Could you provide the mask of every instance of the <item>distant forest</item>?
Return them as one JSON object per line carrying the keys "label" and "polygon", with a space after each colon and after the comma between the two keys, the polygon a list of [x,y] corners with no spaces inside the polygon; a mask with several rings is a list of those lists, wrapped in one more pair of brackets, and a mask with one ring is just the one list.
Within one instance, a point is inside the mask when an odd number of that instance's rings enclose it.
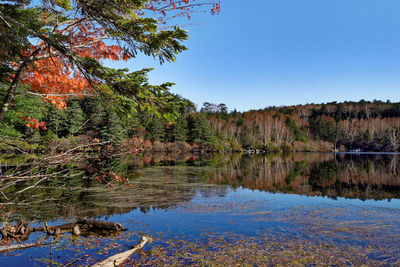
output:
{"label": "distant forest", "polygon": [[242,113],[234,111],[228,114],[221,112],[208,112],[206,108],[202,110],[206,113],[211,132],[222,144],[233,147],[239,146],[245,149],[257,149],[267,151],[331,151],[335,149],[341,151],[357,150],[364,151],[398,151],[400,144],[400,103],[383,102],[376,100],[372,102],[362,100],[358,102],[345,102],[341,103],[333,102],[325,104],[313,104],[278,107],[269,107],[262,110],[253,110]]}
{"label": "distant forest", "polygon": [[370,102],[366,101],[337,103],[299,105],[295,106],[273,107],[245,112],[229,111],[225,104],[204,103],[200,111],[196,111],[195,105],[190,101],[172,93],[175,112],[174,120],[167,120],[162,116],[153,115],[145,110],[130,114],[120,114],[119,110],[106,104],[96,97],[77,98],[68,101],[66,110],[59,110],[52,105],[43,101],[35,96],[22,94],[13,105],[13,112],[9,112],[0,126],[0,135],[9,138],[0,144],[0,151],[20,150],[31,151],[48,149],[67,150],[88,140],[109,140],[121,146],[128,144],[133,139],[142,150],[158,152],[209,151],[251,151],[268,152],[291,151],[345,151],[353,150],[370,151],[398,151],[400,147],[400,103],[376,101]]}

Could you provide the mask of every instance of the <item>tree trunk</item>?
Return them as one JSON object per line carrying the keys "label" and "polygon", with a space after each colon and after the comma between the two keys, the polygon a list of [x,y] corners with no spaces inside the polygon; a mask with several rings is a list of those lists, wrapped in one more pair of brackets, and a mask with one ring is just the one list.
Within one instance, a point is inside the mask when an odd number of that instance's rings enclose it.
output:
{"label": "tree trunk", "polygon": [[45,232],[50,231],[54,231],[58,228],[62,231],[66,231],[68,232],[73,230],[76,225],[78,225],[81,232],[82,231],[117,231],[125,231],[128,229],[127,228],[118,223],[108,222],[104,221],[100,221],[85,219],[81,219],[74,223],[70,223],[56,226],[47,226],[37,227],[33,228],[33,231],[41,231]]}
{"label": "tree trunk", "polygon": [[6,96],[2,104],[0,111],[0,121],[4,120],[5,115],[8,110],[9,106],[13,100],[15,96],[15,93],[20,81],[22,75],[25,70],[26,66],[27,68],[28,61],[23,61],[23,62],[18,69],[9,88]]}
{"label": "tree trunk", "polygon": [[28,64],[33,60],[36,55],[40,50],[41,49],[36,49],[29,57],[22,62],[17,71],[9,88],[6,96],[2,104],[0,111],[0,123],[4,118],[6,113],[15,96],[15,93],[20,81],[23,74]]}

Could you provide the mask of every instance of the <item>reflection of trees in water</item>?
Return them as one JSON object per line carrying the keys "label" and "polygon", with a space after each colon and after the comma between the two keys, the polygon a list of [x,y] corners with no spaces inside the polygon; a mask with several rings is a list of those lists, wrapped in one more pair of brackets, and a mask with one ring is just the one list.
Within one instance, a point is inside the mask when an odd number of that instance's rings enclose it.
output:
{"label": "reflection of trees in water", "polygon": [[394,155],[390,160],[389,167],[389,173],[394,176],[397,176],[400,172],[399,160],[398,155]]}
{"label": "reflection of trees in water", "polygon": [[364,184],[364,185],[387,186],[400,186],[399,157],[396,155],[392,155],[390,156],[382,156],[371,158],[351,158],[353,159],[341,158],[339,161],[340,166],[339,173],[337,179],[342,182]]}
{"label": "reflection of trees in water", "polygon": [[350,198],[371,199],[396,198],[400,197],[400,164],[398,155],[356,156],[350,155],[318,154],[299,153],[290,155],[280,156],[267,155],[261,156],[244,157],[221,167],[211,176],[210,181],[216,184],[228,184],[234,187],[242,186],[246,188],[277,192],[284,192],[311,195],[322,195],[335,198],[341,196]]}
{"label": "reflection of trees in water", "polygon": [[226,194],[226,187],[209,187],[201,184],[204,175],[198,172],[197,167],[176,166],[178,167],[166,167],[150,168],[132,180],[130,185],[116,185],[107,188],[104,184],[100,184],[95,180],[87,180],[77,177],[68,182],[55,179],[20,195],[18,209],[14,213],[12,219],[21,220],[52,220],[56,219],[73,220],[77,217],[89,217],[93,218],[126,213],[136,209],[145,212],[155,209],[166,209],[179,206],[189,201],[197,194],[208,196],[222,196]]}
{"label": "reflection of trees in water", "polygon": [[193,162],[206,161],[212,158],[212,154],[203,154],[181,153],[146,153],[140,156],[136,155],[125,155],[122,159],[123,165],[130,166],[134,168],[157,165],[168,166],[179,164],[183,164]]}
{"label": "reflection of trees in water", "polygon": [[[36,186],[36,180],[25,182],[18,182],[6,188],[4,194],[0,194],[0,207],[4,206],[9,210],[18,210],[12,214],[15,218],[26,219],[48,220],[61,217],[73,219],[78,216],[97,217],[124,213],[137,208],[144,212],[153,209],[164,209],[177,206],[183,202],[190,201],[195,195],[197,189],[190,185],[199,177],[194,171],[187,168],[179,171],[172,169],[164,169],[162,173],[154,173],[154,179],[143,180],[134,175],[138,167],[152,165],[166,166],[171,165],[185,165],[208,164],[213,155],[173,154],[156,154],[135,156],[123,154],[122,158],[111,160],[103,165],[121,175],[127,178],[131,177],[132,186],[116,185],[107,187],[93,178],[100,170],[89,162],[82,162],[79,167],[72,167],[67,174],[60,178],[54,177]],[[32,185],[35,186],[21,193],[15,193]],[[1,166],[0,172],[9,171],[5,167]],[[12,202],[5,196],[13,196]],[[78,170],[82,175],[74,175]],[[225,194],[219,191],[214,194]],[[86,179],[85,176],[93,179]],[[182,179],[176,176],[184,177]]]}
{"label": "reflection of trees in water", "polygon": [[217,197],[223,197],[226,195],[227,191],[227,187],[203,187],[205,188],[200,188],[198,191],[200,195],[204,198]]}
{"label": "reflection of trees in water", "polygon": [[[18,205],[18,209],[14,215],[21,219],[34,220],[47,220],[63,218],[67,220],[79,217],[92,217],[92,218],[117,214],[123,214],[135,209],[140,209],[143,213],[153,209],[165,209],[177,206],[184,202],[189,201],[193,198],[196,193],[194,189],[187,188],[155,187],[148,185],[137,185],[130,187],[119,185],[112,188],[106,188],[103,186],[98,185],[91,188],[52,188],[52,191],[48,191],[40,193],[35,191],[33,195],[25,196],[25,201]],[[47,190],[48,188],[39,187],[37,190]]]}
{"label": "reflection of trees in water", "polygon": [[[60,218],[73,219],[79,216],[98,217],[125,213],[135,209],[146,212],[152,209],[166,209],[179,206],[183,203],[192,200],[197,194],[203,197],[224,196],[227,190],[225,186],[220,187],[210,186],[210,183],[276,192],[283,192],[310,195],[323,195],[335,198],[339,196],[351,198],[369,199],[400,198],[400,160],[397,155],[389,156],[379,155],[374,157],[308,153],[297,153],[299,154],[246,156],[238,154],[197,155],[183,154],[178,157],[162,154],[137,158],[125,157],[120,169],[132,172],[132,168],[125,165],[137,166],[153,164],[162,166],[136,171],[131,186],[121,185],[106,187],[95,180],[90,180],[75,176],[67,180],[63,179],[50,180],[31,190],[18,194],[18,209],[14,214],[14,218],[25,219],[48,220]],[[5,192],[9,195],[17,192],[26,185],[16,185]],[[7,202],[0,194],[1,203]],[[209,166],[203,169],[196,166]]]}

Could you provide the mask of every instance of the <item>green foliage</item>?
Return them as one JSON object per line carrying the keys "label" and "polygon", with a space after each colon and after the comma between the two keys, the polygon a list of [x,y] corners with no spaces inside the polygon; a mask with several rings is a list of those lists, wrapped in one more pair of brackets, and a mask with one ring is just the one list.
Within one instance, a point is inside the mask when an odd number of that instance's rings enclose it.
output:
{"label": "green foliage", "polygon": [[297,126],[294,120],[289,117],[287,117],[285,122],[286,124],[286,125],[291,132],[295,138],[295,141],[306,142],[307,142],[307,138],[308,139],[304,128],[298,127]]}
{"label": "green foliage", "polygon": [[81,121],[86,123],[85,125],[76,123],[76,126],[81,128],[83,132],[90,132],[93,137],[99,138],[103,140],[112,140],[117,142],[126,137],[130,134],[129,129],[135,126],[135,120],[130,114],[129,119],[126,115],[121,117],[119,111],[113,108],[106,105],[100,98],[92,97],[88,97],[79,101],[82,112],[85,116]]}
{"label": "green foliage", "polygon": [[[35,119],[39,121],[44,120],[46,118],[50,105],[44,102],[34,95],[26,94],[27,89],[26,86],[19,86],[16,97],[11,110],[7,113],[5,117],[0,123],[0,135],[6,136],[17,137],[29,136],[33,133],[32,129],[31,129],[26,126],[27,122],[23,118],[24,116],[28,118],[33,114],[35,114]],[[0,84],[0,98],[2,99],[6,93],[9,84]]]}
{"label": "green foliage", "polygon": [[85,116],[81,107],[78,101],[70,101],[72,102],[68,105],[67,114],[67,123],[68,127],[69,135],[78,133],[79,129],[81,129],[85,121]]}
{"label": "green foliage", "polygon": [[266,151],[269,152],[281,152],[281,148],[280,148],[274,144],[272,143],[268,143],[266,147]]}
{"label": "green foliage", "polygon": [[165,126],[164,121],[156,117],[154,119],[154,116],[150,123],[146,128],[148,133],[147,136],[147,138],[153,141],[164,141],[165,130]]}
{"label": "green foliage", "polygon": [[64,110],[59,110],[52,106],[49,109],[46,120],[47,124],[47,128],[50,130],[59,137],[65,137],[69,135],[68,115],[70,115]]}
{"label": "green foliage", "polygon": [[286,177],[285,180],[286,184],[289,185],[296,180],[297,176],[302,176],[306,175],[308,165],[307,161],[303,160],[304,161],[295,162],[293,168]]}
{"label": "green foliage", "polygon": [[22,140],[12,138],[14,139],[8,140],[3,140],[0,144],[0,150],[9,151],[13,150],[18,151],[16,150],[21,150],[28,153],[33,151],[38,148],[38,144],[36,143],[31,144]]}
{"label": "green foliage", "polygon": [[315,188],[321,187],[325,189],[327,186],[327,184],[330,184],[338,173],[340,169],[340,167],[338,163],[333,161],[329,162],[317,163],[310,173],[310,184],[312,184]]}
{"label": "green foliage", "polygon": [[[118,144],[121,140],[132,137],[133,135],[154,141],[169,142],[185,142],[189,140],[198,144],[210,145],[210,136],[206,117],[192,112],[195,104],[177,95],[171,94],[164,90],[169,102],[164,114],[173,114],[175,122],[171,124],[162,116],[158,116],[149,110],[139,112],[135,110],[130,113],[126,113],[127,110],[106,101],[111,99],[106,96],[98,97],[86,97],[82,99],[69,99],[67,110],[59,110],[52,105],[42,101],[39,97],[28,94],[18,94],[14,106],[18,108],[18,112],[13,109],[6,114],[6,119],[2,121],[0,131],[1,135],[20,137],[43,145],[37,148],[44,149],[53,141],[57,141],[66,149],[70,149],[74,142],[74,136],[85,135],[91,138],[97,138],[101,140],[111,140]],[[28,127],[26,121],[21,117],[32,113],[38,115],[35,117],[46,123],[47,129],[38,131]],[[146,133],[142,135],[132,129],[144,128]],[[140,78],[146,84],[147,76],[139,75],[135,78]],[[188,122],[195,126],[191,130],[189,138]]]}
{"label": "green foliage", "polygon": [[239,144],[238,140],[234,139],[230,139],[232,140],[229,140],[229,144],[231,145],[231,150],[237,152],[242,152],[243,150],[242,146]]}
{"label": "green foliage", "polygon": [[[5,41],[0,43],[0,82],[6,82],[16,70],[11,67],[12,63],[21,61],[30,63],[38,59],[26,57],[37,43],[41,42],[63,57],[63,64],[67,64],[69,69],[79,70],[104,100],[130,119],[137,111],[151,113],[171,123],[178,117],[178,110],[182,104],[176,101],[176,97],[168,92],[173,83],[167,83],[155,86],[148,83],[147,73],[152,69],[145,69],[129,73],[125,70],[118,70],[104,67],[98,59],[88,57],[78,49],[71,47],[70,38],[62,30],[74,27],[84,21],[89,24],[88,28],[95,26],[102,27],[100,31],[108,36],[109,42],[116,45],[122,49],[124,55],[130,57],[134,56],[139,52],[158,59],[161,63],[167,61],[175,61],[176,55],[187,49],[181,42],[188,38],[188,33],[178,27],[159,29],[160,20],[140,15],[140,11],[148,1],[92,1],[44,0],[40,2],[27,0],[25,1],[10,1],[0,4],[0,38]],[[70,113],[68,117],[72,119],[67,123],[70,128],[69,132],[62,129],[62,135],[66,136],[78,129],[83,115]],[[35,5],[45,6],[45,8],[35,7]],[[66,25],[59,28],[60,22]],[[37,51],[43,48],[36,47]],[[61,93],[54,89],[56,94]],[[4,106],[9,105],[4,101]]]}
{"label": "green foliage", "polygon": [[67,10],[71,10],[72,9],[72,5],[70,1],[68,0],[56,0],[55,3],[60,7]]}
{"label": "green foliage", "polygon": [[312,132],[317,139],[320,139],[326,141],[334,142],[336,137],[336,131],[335,127],[331,121],[323,122],[325,121],[321,118],[317,118],[319,119],[311,120],[310,127],[311,132]]}
{"label": "green foliage", "polygon": [[188,130],[187,141],[190,142],[198,144],[210,144],[211,139],[211,135],[210,131],[205,114],[199,113],[197,114],[189,114],[187,118],[187,124]]}
{"label": "green foliage", "polygon": [[251,137],[250,133],[246,127],[244,127],[244,132],[243,130],[240,136],[240,144],[241,144],[243,148],[248,149],[253,148],[252,135]]}
{"label": "green foliage", "polygon": [[181,116],[176,119],[174,124],[170,125],[170,126],[167,130],[167,140],[170,142],[178,142],[176,141],[184,142],[187,140],[188,130],[187,121],[185,117]]}
{"label": "green foliage", "polygon": [[228,147],[225,147],[223,143],[222,144],[222,140],[218,139],[216,136],[212,136],[210,142],[212,147],[214,151],[222,152],[228,150]]}
{"label": "green foliage", "polygon": [[15,58],[20,56],[21,52],[31,47],[29,39],[31,35],[27,29],[17,26],[12,26],[4,17],[9,17],[17,21],[22,25],[34,31],[39,32],[44,25],[43,20],[43,10],[39,8],[25,8],[24,6],[31,1],[14,1],[16,4],[10,4],[10,2],[8,3],[0,3],[0,15],[2,19],[0,19],[0,64],[1,62],[0,71],[0,82],[6,82],[7,80],[8,74],[12,73],[13,71],[8,64],[3,64],[6,62],[14,61]]}
{"label": "green foliage", "polygon": [[285,143],[281,145],[281,151],[286,152],[295,152],[295,148],[290,144],[289,143]]}

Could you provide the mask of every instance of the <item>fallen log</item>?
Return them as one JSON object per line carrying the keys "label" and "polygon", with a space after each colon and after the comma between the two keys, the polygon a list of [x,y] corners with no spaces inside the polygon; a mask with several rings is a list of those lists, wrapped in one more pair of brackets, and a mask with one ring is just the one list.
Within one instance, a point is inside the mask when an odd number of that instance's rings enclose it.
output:
{"label": "fallen log", "polygon": [[101,231],[126,231],[127,228],[120,224],[111,222],[91,220],[87,219],[81,219],[74,223],[70,223],[57,226],[47,226],[37,227],[33,228],[33,231],[40,231],[44,232],[55,231],[59,229],[63,232],[72,232],[76,235],[78,235],[82,232]]}
{"label": "fallen log", "polygon": [[0,234],[2,235],[2,239],[14,239],[20,241],[24,241],[28,239],[29,235],[32,231],[32,227],[25,222],[21,222],[20,224],[16,225],[10,225],[4,224],[0,230]]}
{"label": "fallen log", "polygon": [[40,243],[34,243],[18,244],[5,246],[1,246],[0,249],[0,253],[9,252],[16,250],[24,249],[41,246],[48,245],[52,243],[50,242],[44,242]]}
{"label": "fallen log", "polygon": [[135,253],[137,251],[143,248],[146,243],[151,243],[152,239],[149,237],[143,236],[139,243],[131,249],[121,253],[112,256],[104,260],[93,265],[91,266],[94,267],[112,267],[119,266],[122,264],[131,257],[131,255]]}
{"label": "fallen log", "polygon": [[35,227],[33,228],[33,232],[43,232],[54,231],[57,229],[55,228],[60,228],[61,230],[66,231],[72,229],[73,229],[74,225],[73,223],[67,223],[69,224],[65,224],[58,226],[47,226]]}
{"label": "fallen log", "polygon": [[107,222],[105,221],[100,221],[85,219],[81,219],[76,222],[76,224],[79,224],[81,229],[99,230],[116,231],[125,231],[128,229],[122,225],[118,223]]}
{"label": "fallen log", "polygon": [[5,225],[0,229],[0,233],[3,239],[12,239],[20,241],[24,241],[28,239],[30,234],[33,232],[38,232],[38,231],[47,233],[49,235],[54,236],[58,238],[63,233],[71,233],[75,236],[88,235],[92,233],[103,234],[107,234],[113,232],[125,231],[128,229],[119,223],[108,222],[104,221],[100,221],[85,219],[81,219],[74,223],[69,223],[61,225],[49,226],[46,221],[44,226],[32,228],[30,225],[25,222],[23,222],[18,225]]}

